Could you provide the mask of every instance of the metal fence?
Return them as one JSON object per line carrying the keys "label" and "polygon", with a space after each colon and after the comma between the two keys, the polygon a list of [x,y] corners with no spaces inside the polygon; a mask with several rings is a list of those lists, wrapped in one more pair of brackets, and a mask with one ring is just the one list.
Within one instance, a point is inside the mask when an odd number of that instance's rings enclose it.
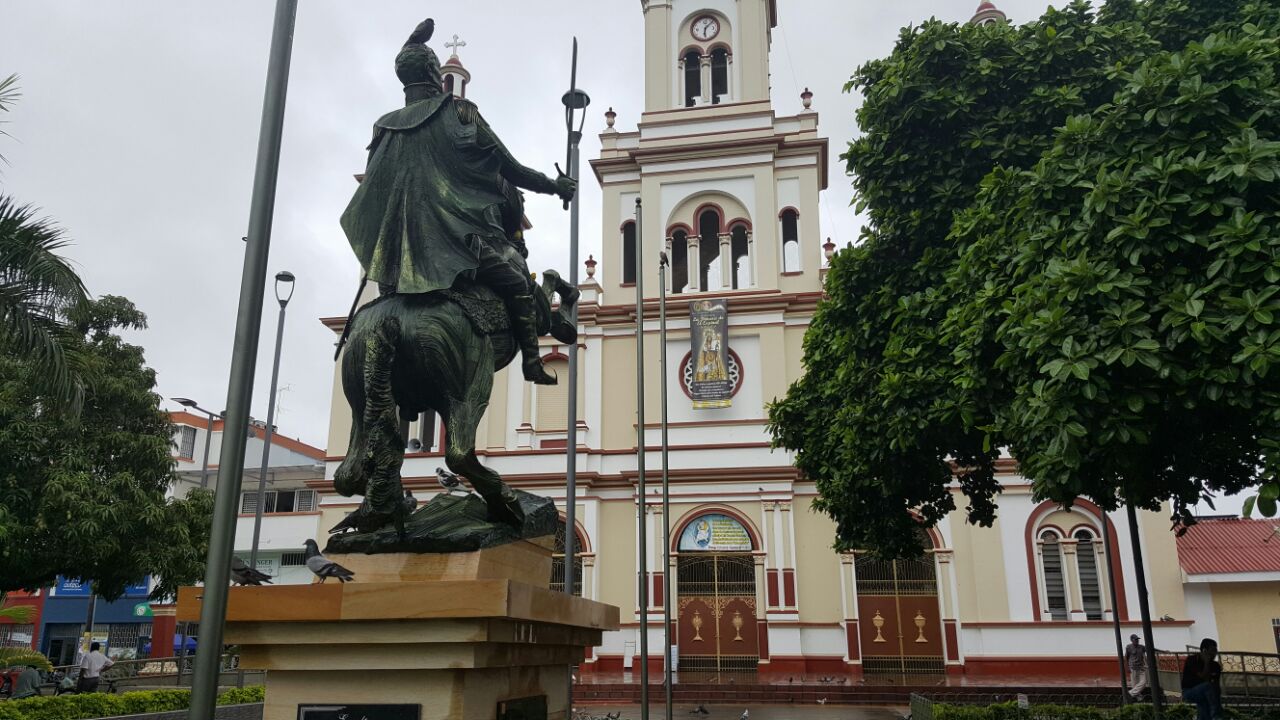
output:
{"label": "metal fence", "polygon": [[[1253,653],[1220,651],[1217,660],[1222,666],[1221,685],[1224,703],[1230,705],[1267,705],[1280,704],[1280,654]],[[1180,696],[1182,669],[1188,657],[1199,654],[1198,648],[1189,647],[1184,651],[1157,651],[1157,663],[1161,688],[1167,693]]]}

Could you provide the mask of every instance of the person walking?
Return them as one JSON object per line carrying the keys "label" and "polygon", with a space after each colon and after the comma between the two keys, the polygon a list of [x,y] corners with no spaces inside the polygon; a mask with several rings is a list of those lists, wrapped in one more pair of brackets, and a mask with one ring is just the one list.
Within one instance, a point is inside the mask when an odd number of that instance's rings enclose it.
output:
{"label": "person walking", "polygon": [[1200,652],[1187,658],[1182,671],[1181,684],[1184,700],[1194,703],[1198,707],[1197,720],[1216,720],[1224,716],[1221,700],[1220,676],[1223,668],[1216,660],[1218,646],[1216,641],[1206,637],[1200,644]]}
{"label": "person walking", "polygon": [[85,654],[80,663],[80,673],[77,691],[81,693],[89,693],[96,692],[99,686],[101,673],[115,664],[100,651],[100,642],[92,642],[89,653]]}
{"label": "person walking", "polygon": [[1130,686],[1129,694],[1133,699],[1138,700],[1142,698],[1149,685],[1147,668],[1146,647],[1140,643],[1138,634],[1132,634],[1130,638],[1131,642],[1125,649],[1125,660],[1130,672]]}

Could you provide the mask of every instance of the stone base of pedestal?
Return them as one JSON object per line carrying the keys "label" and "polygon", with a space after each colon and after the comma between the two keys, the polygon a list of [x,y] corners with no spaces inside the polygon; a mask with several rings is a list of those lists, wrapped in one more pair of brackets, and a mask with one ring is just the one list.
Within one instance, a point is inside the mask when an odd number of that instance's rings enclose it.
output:
{"label": "stone base of pedestal", "polygon": [[[446,579],[338,584],[232,588],[229,595],[225,643],[240,646],[242,668],[267,670],[264,720],[298,720],[308,706],[397,705],[417,707],[417,715],[385,707],[384,717],[429,720],[537,720],[543,706],[548,720],[569,717],[568,666],[581,662],[586,649],[600,644],[602,631],[618,629],[619,609],[509,579]],[[180,620],[198,620],[201,588],[181,588],[177,612]],[[472,560],[455,564],[463,575],[492,573],[504,563]],[[322,711],[315,718],[339,717],[340,711]],[[412,558],[401,564],[422,568]]]}

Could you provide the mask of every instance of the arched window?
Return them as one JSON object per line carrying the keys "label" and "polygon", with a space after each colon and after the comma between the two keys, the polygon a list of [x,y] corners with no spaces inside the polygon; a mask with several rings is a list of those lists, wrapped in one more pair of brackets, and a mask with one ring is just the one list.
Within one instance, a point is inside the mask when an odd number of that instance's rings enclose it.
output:
{"label": "arched window", "polygon": [[782,244],[783,256],[783,272],[796,272],[800,270],[800,259],[798,231],[798,214],[794,209],[788,208],[781,215]]}
{"label": "arched window", "polygon": [[[567,530],[564,519],[560,519],[554,539],[550,588],[554,592],[564,592],[565,585],[566,534]],[[583,571],[582,550],[584,546],[581,535],[575,531],[574,578],[573,595],[582,596],[583,582]]]}
{"label": "arched window", "polygon": [[1044,530],[1039,539],[1042,577],[1045,596],[1043,611],[1048,614],[1050,619],[1056,621],[1064,621],[1069,619],[1063,560],[1059,534],[1053,530]]}
{"label": "arched window", "polygon": [[732,287],[736,289],[745,288],[752,286],[752,270],[751,265],[752,259],[749,255],[750,246],[748,238],[749,231],[745,225],[737,224],[731,230],[731,242],[733,282]]}
{"label": "arched window", "polygon": [[672,242],[670,259],[672,278],[671,285],[673,294],[683,293],[688,285],[688,235],[682,228],[672,232]]}
{"label": "arched window", "polygon": [[708,208],[701,213],[698,218],[699,246],[700,282],[698,287],[702,290],[717,290],[723,287],[721,276],[719,258],[720,249],[719,240],[719,232],[721,224],[721,217],[717,210]]}
{"label": "arched window", "polygon": [[700,56],[696,50],[690,50],[683,57],[685,107],[691,107],[697,104],[702,95]]}
{"label": "arched window", "polygon": [[636,227],[635,222],[629,221],[623,225],[622,236],[622,283],[627,284],[634,284],[636,280]]}
{"label": "arched window", "polygon": [[1083,609],[1087,620],[1103,620],[1103,607],[1101,593],[1096,539],[1093,533],[1086,529],[1079,529],[1074,534],[1077,544],[1076,552],[1078,572]]}
{"label": "arched window", "polygon": [[718,104],[727,98],[729,92],[728,71],[728,62],[729,58],[728,51],[723,48],[717,48],[711,52],[711,100],[712,104]]}
{"label": "arched window", "polygon": [[450,74],[445,75],[444,82],[444,93],[449,94],[453,94],[454,90],[454,76]]}

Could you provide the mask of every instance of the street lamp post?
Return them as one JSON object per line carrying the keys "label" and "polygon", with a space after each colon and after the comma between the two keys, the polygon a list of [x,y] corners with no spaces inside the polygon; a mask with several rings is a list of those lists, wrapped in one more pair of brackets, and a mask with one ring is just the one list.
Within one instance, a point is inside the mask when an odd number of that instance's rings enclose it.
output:
{"label": "street lamp post", "polygon": [[211,411],[202,408],[192,399],[180,397],[173,397],[172,400],[187,408],[194,409],[207,414],[207,422],[203,454],[201,481],[201,488],[208,488],[209,464],[209,459],[211,443],[211,438],[214,421],[217,415]]}
{"label": "street lamp post", "polygon": [[636,279],[635,283],[636,311],[637,416],[636,420],[638,485],[637,489],[638,509],[638,556],[639,564],[638,602],[640,613],[639,649],[641,666],[640,709],[641,720],[649,720],[648,620],[649,596],[646,477],[645,454],[646,439],[645,435],[644,346],[643,267],[643,223],[642,200],[637,197],[635,201],[636,227]]}
{"label": "street lamp post", "polygon": [[672,720],[673,691],[672,684],[672,663],[673,657],[671,629],[672,625],[671,608],[672,594],[670,590],[672,574],[671,561],[671,541],[669,493],[668,385],[669,378],[667,364],[666,279],[669,260],[666,252],[659,252],[659,299],[660,315],[659,334],[660,362],[662,501],[663,527],[663,571],[666,580],[663,584],[664,648],[664,684],[665,720]]}
{"label": "street lamp post", "polygon": [[281,271],[275,277],[275,295],[280,307],[279,313],[267,416],[263,439],[264,445],[260,469],[256,499],[255,515],[249,566],[256,570],[262,519],[264,508],[264,497],[274,423],[278,377],[281,356],[283,332],[287,305],[293,295],[295,278],[291,272]]}
{"label": "street lamp post", "polygon": [[243,432],[247,429],[257,355],[275,199],[297,0],[277,0],[274,18],[252,195],[229,380],[226,423],[219,463],[219,490],[215,496],[200,614],[200,635],[188,717],[192,720],[209,720],[215,711],[228,597],[228,587],[246,444]]}

